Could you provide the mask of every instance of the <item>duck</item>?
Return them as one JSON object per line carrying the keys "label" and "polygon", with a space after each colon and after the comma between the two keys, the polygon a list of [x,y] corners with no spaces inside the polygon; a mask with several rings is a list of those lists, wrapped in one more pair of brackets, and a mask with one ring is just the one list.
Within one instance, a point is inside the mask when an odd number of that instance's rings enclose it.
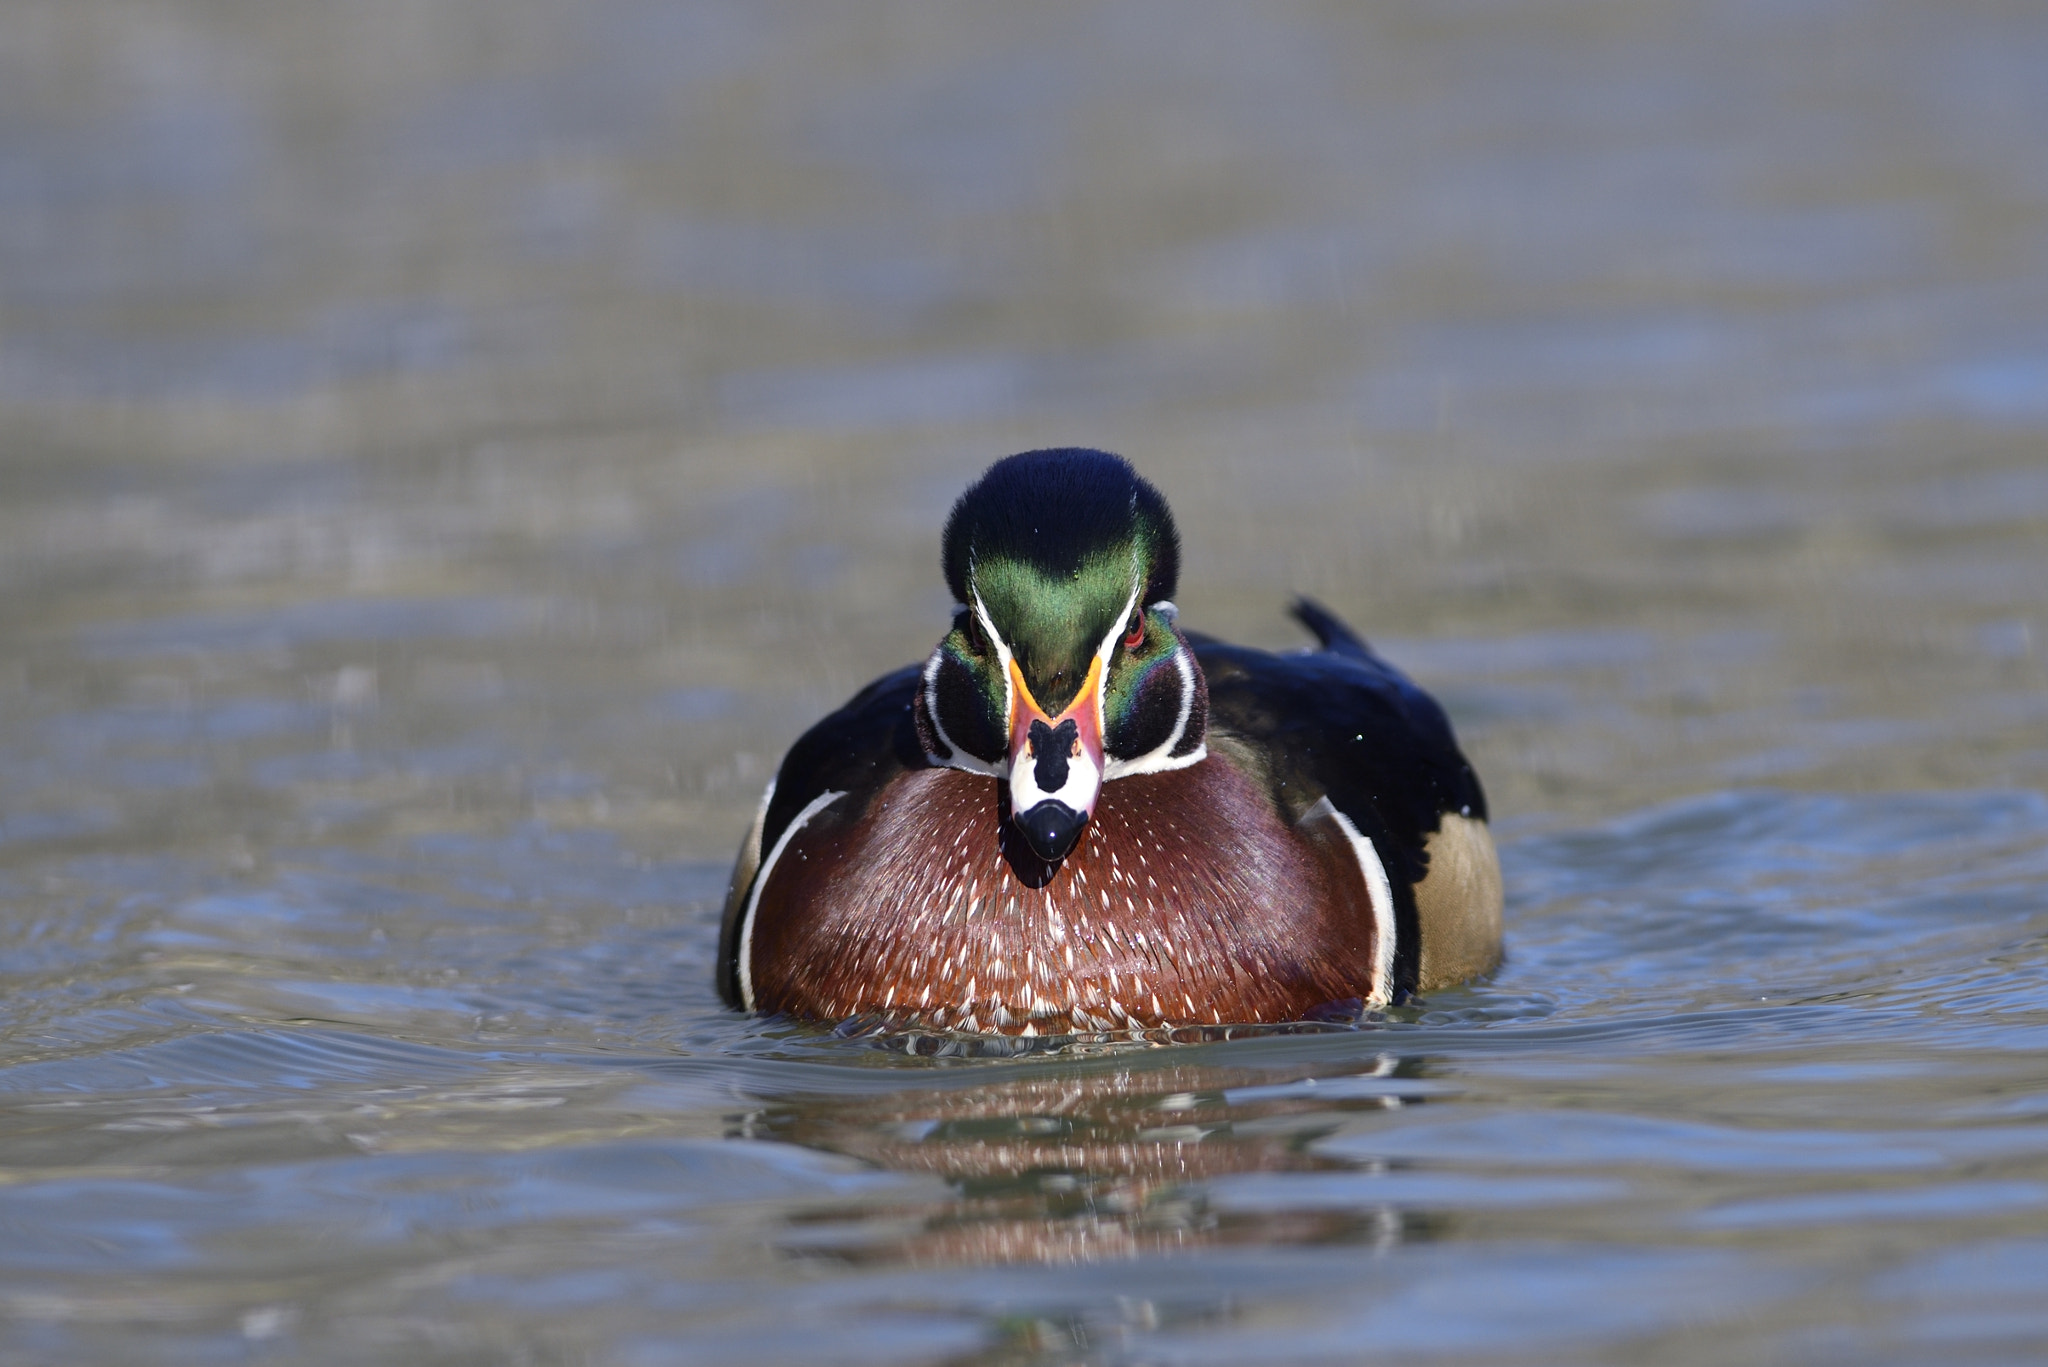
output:
{"label": "duck", "polygon": [[987,1036],[1094,1036],[1351,1019],[1490,972],[1501,962],[1503,884],[1484,791],[1441,706],[1328,609],[1303,597],[1291,609],[1316,645],[1286,654],[1226,643],[1183,628],[1176,602],[1182,545],[1165,498],[1122,457],[1086,447],[1028,451],[995,461],[955,502],[942,530],[942,568],[955,602],[949,628],[928,657],[875,680],[794,742],[766,789],[729,881],[718,950],[717,989],[730,1008],[793,1020]]}

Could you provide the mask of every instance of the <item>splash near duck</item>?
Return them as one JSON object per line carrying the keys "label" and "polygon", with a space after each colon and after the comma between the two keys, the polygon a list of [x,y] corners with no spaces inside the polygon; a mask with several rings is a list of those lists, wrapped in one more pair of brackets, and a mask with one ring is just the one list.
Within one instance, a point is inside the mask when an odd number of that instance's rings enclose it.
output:
{"label": "splash near duck", "polygon": [[1121,457],[1083,448],[1027,452],[998,461],[957,500],[943,531],[943,568],[957,604],[951,628],[927,659],[877,680],[795,742],[770,785],[735,866],[721,933],[719,989],[730,1006],[822,1021],[873,1018],[911,1029],[1040,1036],[1285,1022],[1382,1007],[1492,969],[1500,957],[1502,886],[1482,788],[1439,706],[1326,609],[1302,599],[1293,610],[1319,648],[1289,655],[1229,645],[1182,629],[1175,604],[1180,542],[1164,498]]}

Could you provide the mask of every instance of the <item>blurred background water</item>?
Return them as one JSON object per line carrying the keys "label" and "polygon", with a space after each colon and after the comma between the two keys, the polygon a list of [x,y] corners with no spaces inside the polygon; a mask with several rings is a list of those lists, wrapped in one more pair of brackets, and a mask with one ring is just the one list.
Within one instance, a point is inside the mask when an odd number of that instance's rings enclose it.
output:
{"label": "blurred background water", "polygon": [[[0,11],[0,1352],[9,1362],[825,1363],[1272,1361],[2010,1363],[2048,1348],[2048,103],[2048,10],[2030,0],[1391,0],[1387,3],[812,6],[696,0],[10,0]],[[1282,647],[1291,591],[1327,600],[1445,700],[1493,796],[1509,888],[1509,961],[1497,976],[1351,1030],[1066,1057],[927,1059],[722,1012],[709,976],[730,853],[783,746],[870,676],[925,654],[946,620],[936,534],[949,500],[994,456],[1064,442],[1119,449],[1165,489],[1186,534],[1185,619],[1210,632]]]}

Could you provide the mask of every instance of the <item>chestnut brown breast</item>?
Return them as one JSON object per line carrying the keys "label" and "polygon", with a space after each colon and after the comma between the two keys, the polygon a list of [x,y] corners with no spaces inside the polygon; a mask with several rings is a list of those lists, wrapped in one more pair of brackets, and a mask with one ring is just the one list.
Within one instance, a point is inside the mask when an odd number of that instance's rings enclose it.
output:
{"label": "chestnut brown breast", "polygon": [[1186,769],[1120,779],[1106,785],[1080,845],[1050,869],[1005,849],[997,780],[940,767],[901,773],[874,796],[862,818],[816,822],[795,832],[762,879],[746,950],[757,1008],[821,1020],[875,1013],[907,1026],[1027,1035],[1296,1019],[1324,1004],[1367,995],[1374,959],[1374,921],[1363,877],[1343,834],[1327,819],[1289,825],[1254,781],[1216,754]]}

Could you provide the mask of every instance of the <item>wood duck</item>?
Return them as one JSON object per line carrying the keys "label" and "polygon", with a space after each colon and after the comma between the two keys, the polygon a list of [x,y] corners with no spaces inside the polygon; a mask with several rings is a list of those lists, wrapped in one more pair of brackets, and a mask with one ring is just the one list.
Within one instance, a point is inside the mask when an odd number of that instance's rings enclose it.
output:
{"label": "wood duck", "polygon": [[951,628],[926,660],[878,679],[796,741],[769,786],[734,870],[721,933],[719,988],[730,1006],[820,1021],[874,1018],[907,1028],[1030,1036],[1163,1030],[1350,1015],[1488,971],[1500,960],[1502,885],[1482,788],[1439,706],[1326,609],[1302,599],[1292,609],[1320,647],[1288,655],[1226,644],[1182,630],[1177,619],[1178,536],[1163,497],[1122,458],[1092,449],[1030,451],[995,462],[955,503],[943,532],[943,570],[957,603]]}

